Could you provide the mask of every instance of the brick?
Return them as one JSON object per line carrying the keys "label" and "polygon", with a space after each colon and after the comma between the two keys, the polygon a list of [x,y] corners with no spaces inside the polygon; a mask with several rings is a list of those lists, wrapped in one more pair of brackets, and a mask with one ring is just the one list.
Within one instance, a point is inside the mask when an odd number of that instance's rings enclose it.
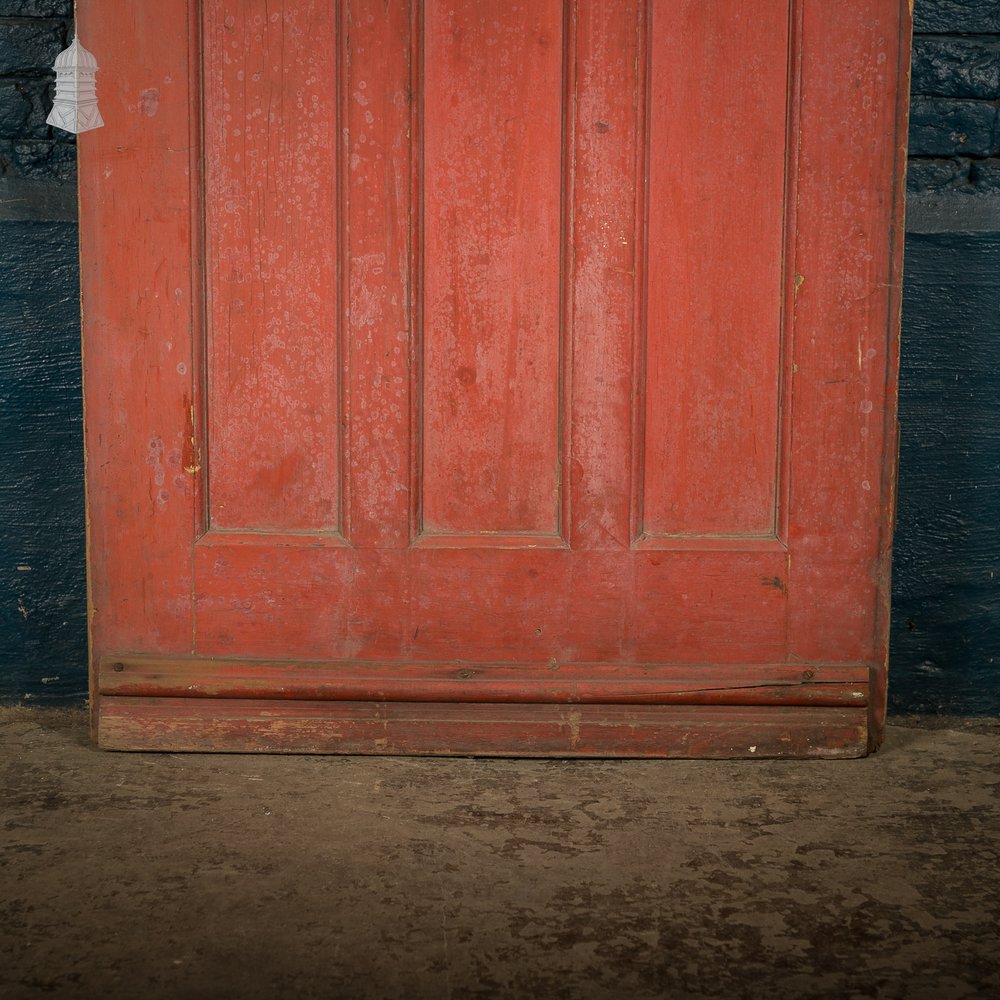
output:
{"label": "brick", "polygon": [[[906,276],[903,285],[903,359],[899,380],[900,442],[899,511],[894,560],[899,571],[894,579],[892,661],[895,666],[929,660],[948,665],[939,682],[955,696],[955,678],[966,664],[987,664],[1000,648],[1000,590],[992,576],[1000,559],[996,503],[1000,488],[1000,340],[997,336],[997,304],[1000,299],[1000,235],[993,233],[940,233],[906,235]],[[896,671],[896,697],[916,697],[922,682],[904,668]],[[996,667],[987,666],[978,677],[982,689],[996,689]]]}
{"label": "brick", "polygon": [[917,97],[912,100],[910,112],[909,150],[910,156],[932,156],[936,157],[962,155],[985,157],[1000,153],[1000,115],[996,102]]}
{"label": "brick", "polygon": [[0,139],[0,175],[65,183],[76,180],[76,147],[74,143],[65,143],[48,140],[31,140],[21,141]]}
{"label": "brick", "polygon": [[928,193],[936,193],[957,190],[967,190],[971,188],[970,171],[970,161],[966,159],[927,159],[911,158],[908,163],[907,188],[909,194]]}
{"label": "brick", "polygon": [[1000,197],[1000,158],[996,157],[972,162],[970,166],[970,180],[977,193],[987,194],[993,197]]}
{"label": "brick", "polygon": [[61,145],[66,144],[76,144],[76,135],[59,128],[50,128],[49,136],[53,141]]}
{"label": "brick", "polygon": [[1000,100],[1000,40],[991,37],[979,38],[918,37],[914,38],[911,91],[915,95]]}
{"label": "brick", "polygon": [[55,57],[66,45],[66,25],[60,22],[44,21],[0,21],[0,75],[50,75]]}
{"label": "brick", "polygon": [[33,111],[31,95],[24,86],[22,81],[0,78],[0,137],[20,137],[26,134]]}
{"label": "brick", "polygon": [[0,0],[0,17],[27,18],[69,18],[73,16],[73,0]]}
{"label": "brick", "polygon": [[971,159],[959,157],[954,159],[934,158],[911,158],[908,163],[907,190],[909,195],[951,195],[990,200],[995,206],[1000,195],[1000,158]]}
{"label": "brick", "polygon": [[20,78],[0,78],[0,137],[13,139],[50,138],[50,127],[45,123],[51,104],[51,81],[44,79]]}
{"label": "brick", "polygon": [[1000,7],[995,0],[918,0],[914,12],[914,28],[916,32],[929,33],[957,33],[968,34],[1000,32]]}

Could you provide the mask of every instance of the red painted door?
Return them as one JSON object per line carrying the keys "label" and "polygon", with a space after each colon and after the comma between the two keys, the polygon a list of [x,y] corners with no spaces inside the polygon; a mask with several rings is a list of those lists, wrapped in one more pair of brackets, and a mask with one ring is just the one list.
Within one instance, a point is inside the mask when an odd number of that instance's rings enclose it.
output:
{"label": "red painted door", "polygon": [[80,36],[97,55],[104,128],[80,141],[94,696],[97,737],[104,747],[592,755],[853,755],[878,743],[884,706],[889,544],[893,495],[903,69],[910,24],[900,0],[530,0],[166,0],[153,4],[81,3]]}

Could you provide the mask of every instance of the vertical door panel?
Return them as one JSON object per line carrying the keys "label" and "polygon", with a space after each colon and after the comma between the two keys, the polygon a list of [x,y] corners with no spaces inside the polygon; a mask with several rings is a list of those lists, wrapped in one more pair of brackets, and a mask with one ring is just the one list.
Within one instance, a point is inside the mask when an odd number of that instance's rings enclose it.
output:
{"label": "vertical door panel", "polygon": [[653,5],[650,38],[650,89],[644,472],[642,483],[642,531],[648,535],[770,535],[775,531],[781,339],[783,215],[786,162],[786,87],[789,77],[789,4],[780,0],[750,5],[735,0],[680,0],[671,5]]}
{"label": "vertical door panel", "polygon": [[562,309],[562,224],[564,133],[564,70],[567,51],[562,0],[534,0],[529,4],[484,3],[473,0],[429,0],[423,5],[422,172],[423,223],[422,290],[423,433],[421,490],[422,528],[428,534],[531,533],[555,534],[559,527],[559,418]]}
{"label": "vertical door panel", "polygon": [[408,0],[343,0],[343,31],[347,36],[342,119],[345,148],[344,188],[346,193],[344,245],[350,273],[344,289],[346,388],[342,420],[346,435],[345,536],[357,548],[407,547],[411,535],[412,395],[413,376],[411,211],[413,112],[417,59],[413,47],[413,9]]}
{"label": "vertical door panel", "polygon": [[207,0],[204,10],[205,234],[208,269],[208,464],[211,525],[221,529],[328,531],[339,527],[337,52],[335,5],[327,0],[298,0],[286,3],[263,0]]}

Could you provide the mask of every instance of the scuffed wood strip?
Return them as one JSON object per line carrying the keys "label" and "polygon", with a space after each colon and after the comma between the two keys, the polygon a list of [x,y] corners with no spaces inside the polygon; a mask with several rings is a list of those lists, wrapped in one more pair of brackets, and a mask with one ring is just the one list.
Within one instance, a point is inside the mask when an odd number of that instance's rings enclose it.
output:
{"label": "scuffed wood strip", "polygon": [[552,667],[543,664],[523,666],[409,663],[310,663],[134,657],[104,658],[100,674],[100,693],[104,696],[193,698],[403,702],[620,704],[866,706],[868,702],[868,668],[861,666],[797,667],[763,666],[748,670],[737,667],[618,666],[578,664]]}
{"label": "scuffed wood strip", "polygon": [[269,702],[104,698],[100,709],[99,744],[107,750],[458,755],[548,757],[744,758],[793,757],[859,757],[866,753],[867,711],[853,708],[740,708],[710,709],[685,706],[528,706],[290,702]]}

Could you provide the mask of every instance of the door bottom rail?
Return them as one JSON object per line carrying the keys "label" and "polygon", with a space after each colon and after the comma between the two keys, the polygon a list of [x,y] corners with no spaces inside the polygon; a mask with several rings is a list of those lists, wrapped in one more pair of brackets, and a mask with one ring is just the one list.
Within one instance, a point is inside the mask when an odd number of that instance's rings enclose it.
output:
{"label": "door bottom rail", "polygon": [[114,750],[556,757],[746,758],[785,757],[859,757],[871,751],[869,716],[870,667],[865,664],[660,665],[307,662],[221,658],[120,655],[101,658],[94,710],[97,743]]}

